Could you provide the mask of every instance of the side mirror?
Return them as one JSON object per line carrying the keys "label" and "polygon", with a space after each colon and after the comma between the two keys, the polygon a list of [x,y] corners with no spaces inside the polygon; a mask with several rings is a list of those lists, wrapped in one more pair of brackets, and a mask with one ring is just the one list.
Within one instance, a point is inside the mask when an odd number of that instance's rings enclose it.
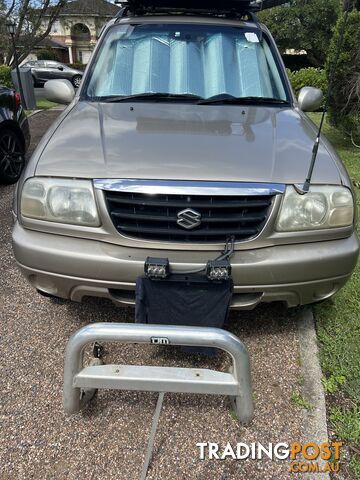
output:
{"label": "side mirror", "polygon": [[50,80],[45,83],[44,88],[44,95],[46,99],[52,102],[62,104],[70,104],[75,96],[75,91],[73,86],[70,81],[65,79],[61,80]]}
{"label": "side mirror", "polygon": [[322,103],[323,98],[323,94],[322,90],[314,87],[303,87],[300,91],[298,98],[299,107],[302,111],[307,112],[311,112],[315,111],[319,109]]}
{"label": "side mirror", "polygon": [[58,68],[58,70],[62,71],[65,69],[61,66],[56,67]]}

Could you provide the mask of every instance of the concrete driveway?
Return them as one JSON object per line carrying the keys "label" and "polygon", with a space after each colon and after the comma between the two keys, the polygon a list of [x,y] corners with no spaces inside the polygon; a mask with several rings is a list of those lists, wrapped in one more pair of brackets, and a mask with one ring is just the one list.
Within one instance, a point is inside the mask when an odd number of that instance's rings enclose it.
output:
{"label": "concrete driveway", "polygon": [[37,98],[43,98],[44,96],[44,88],[42,87],[36,87],[38,88],[34,88],[35,96]]}
{"label": "concrete driveway", "polygon": [[[0,420],[1,426],[0,463],[1,479],[101,479],[134,480],[139,479],[157,396],[149,393],[101,391],[89,409],[70,418],[62,410],[62,385],[64,349],[69,336],[80,327],[91,322],[133,322],[133,309],[120,309],[107,302],[92,300],[82,304],[52,301],[39,296],[20,275],[13,257],[11,245],[11,207],[14,188],[0,186],[0,347],[2,357],[0,383]],[[290,478],[288,461],[252,460],[200,460],[197,442],[217,442],[224,446],[229,442],[234,445],[238,442],[287,443],[301,440],[305,434],[306,417],[303,410],[291,400],[292,393],[301,389],[299,335],[295,312],[288,312],[276,306],[266,306],[249,313],[232,313],[226,327],[244,341],[251,356],[256,417],[248,427],[241,426],[234,418],[227,400],[221,397],[178,395],[166,394],[156,440],[154,459],[147,478],[155,480],[268,480],[283,480]],[[231,364],[225,355],[210,360],[199,355],[185,355],[170,347],[165,351],[157,347],[107,345],[105,360],[133,364],[207,367],[225,370]],[[32,151],[43,133],[59,112],[49,111],[31,117]]]}

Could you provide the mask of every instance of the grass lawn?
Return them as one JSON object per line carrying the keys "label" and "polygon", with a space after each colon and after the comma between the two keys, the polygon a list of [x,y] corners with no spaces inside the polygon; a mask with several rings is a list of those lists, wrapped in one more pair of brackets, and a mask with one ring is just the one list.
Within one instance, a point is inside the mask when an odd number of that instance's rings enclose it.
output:
{"label": "grass lawn", "polygon": [[[58,104],[51,102],[44,98],[41,97],[36,99],[36,108],[39,110],[44,110],[52,108],[58,106]],[[35,110],[26,110],[26,113],[29,114],[33,112]]]}
{"label": "grass lawn", "polygon": [[58,104],[51,102],[44,98],[38,98],[36,104],[37,102],[37,108],[40,109],[48,109],[57,106]]}
{"label": "grass lawn", "polygon": [[[357,268],[351,281],[332,299],[315,307],[315,312],[318,338],[322,368],[324,376],[323,383],[327,396],[328,416],[330,424],[330,429],[334,432],[334,436],[344,441],[349,448],[351,458],[350,463],[352,470],[345,478],[352,478],[360,479],[360,263]],[[345,164],[353,182],[360,184],[360,150],[352,145],[350,138],[326,123],[324,132]],[[308,115],[317,125],[320,120],[320,114],[316,113]],[[360,204],[360,189],[356,188],[358,207]],[[341,468],[345,471],[349,466],[345,465]]]}

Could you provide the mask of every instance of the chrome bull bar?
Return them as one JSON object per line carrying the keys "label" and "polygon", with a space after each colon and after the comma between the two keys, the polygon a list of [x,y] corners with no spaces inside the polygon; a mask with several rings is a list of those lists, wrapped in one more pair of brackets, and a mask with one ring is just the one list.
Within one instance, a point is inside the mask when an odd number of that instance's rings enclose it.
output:
{"label": "chrome bull bar", "polygon": [[[249,356],[245,345],[234,335],[226,331],[214,328],[112,323],[99,323],[86,326],[75,333],[68,342],[65,354],[64,379],[64,410],[71,415],[81,410],[93,396],[97,389],[110,389],[142,391],[226,395],[232,399],[237,418],[243,423],[249,423],[253,416],[253,405]],[[205,369],[146,366],[114,365],[103,365],[101,361],[83,368],[83,352],[86,345],[95,342],[117,342],[125,344],[146,344],[209,347],[217,348],[228,353],[232,360],[232,370],[228,373]]]}

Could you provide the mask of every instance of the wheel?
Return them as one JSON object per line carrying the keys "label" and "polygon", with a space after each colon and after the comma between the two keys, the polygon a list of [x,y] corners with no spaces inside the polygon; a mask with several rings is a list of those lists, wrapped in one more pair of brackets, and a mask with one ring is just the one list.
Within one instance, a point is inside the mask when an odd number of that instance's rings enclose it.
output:
{"label": "wheel", "polygon": [[72,80],[73,85],[75,88],[79,88],[80,84],[81,84],[82,76],[80,75],[75,75]]}
{"label": "wheel", "polygon": [[23,144],[19,136],[13,131],[8,129],[0,130],[0,182],[7,184],[12,184],[17,182],[25,165],[25,158]]}

